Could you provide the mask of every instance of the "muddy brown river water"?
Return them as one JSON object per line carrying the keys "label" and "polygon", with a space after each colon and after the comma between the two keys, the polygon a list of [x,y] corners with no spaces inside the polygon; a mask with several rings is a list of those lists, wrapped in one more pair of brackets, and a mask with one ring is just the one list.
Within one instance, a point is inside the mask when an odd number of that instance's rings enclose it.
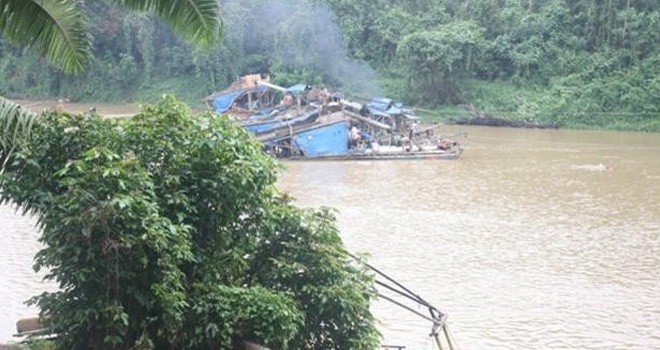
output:
{"label": "muddy brown river water", "polygon": [[[430,161],[305,162],[287,163],[287,170],[280,176],[279,187],[295,196],[299,206],[330,206],[338,209],[337,217],[344,242],[351,251],[369,253],[374,264],[448,314],[450,329],[459,349],[660,349],[660,148],[660,134],[582,131],[509,129],[466,127],[447,129],[448,133],[467,131],[464,156],[458,161]],[[7,207],[0,207],[0,266],[0,341],[10,339],[17,317],[35,312],[22,305],[22,301],[48,287],[31,270],[31,258],[38,248],[33,221],[19,216]],[[406,345],[408,349],[434,349],[428,337],[430,323],[382,300],[373,306],[386,344]]]}

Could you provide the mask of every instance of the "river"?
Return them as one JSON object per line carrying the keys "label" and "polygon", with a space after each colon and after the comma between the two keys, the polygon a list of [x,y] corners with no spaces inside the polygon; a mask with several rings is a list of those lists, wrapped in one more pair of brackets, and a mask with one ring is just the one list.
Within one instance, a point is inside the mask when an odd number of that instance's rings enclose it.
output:
{"label": "river", "polygon": [[[467,131],[464,156],[456,161],[289,162],[279,181],[279,187],[297,197],[296,204],[306,207],[329,206],[338,209],[337,217],[343,240],[351,251],[370,254],[370,262],[448,314],[449,328],[459,349],[660,349],[660,195],[660,134],[584,131],[467,127],[450,129],[446,132]],[[38,277],[30,270],[31,258],[38,248],[33,222],[4,207],[0,209],[0,234],[4,240],[0,253],[1,273],[0,340],[8,340],[18,317],[34,311],[21,305],[21,301],[45,288]],[[404,345],[413,350],[434,349],[428,337],[431,323],[381,300],[373,307],[386,344]]]}

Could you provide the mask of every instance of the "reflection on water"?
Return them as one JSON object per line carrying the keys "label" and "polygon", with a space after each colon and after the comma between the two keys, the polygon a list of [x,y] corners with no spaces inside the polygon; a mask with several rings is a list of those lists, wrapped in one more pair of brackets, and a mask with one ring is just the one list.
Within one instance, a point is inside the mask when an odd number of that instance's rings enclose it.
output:
{"label": "reflection on water", "polygon": [[[460,349],[660,349],[660,302],[660,134],[646,134],[478,128],[463,128],[447,132],[469,130],[464,157],[456,161],[290,162],[281,177],[280,187],[292,193],[300,206],[331,206],[339,209],[338,219],[344,241],[352,251],[370,253],[371,262],[448,314],[450,328]],[[32,256],[39,249],[33,224],[4,206],[0,210],[0,233],[4,240],[0,257],[3,268],[0,281],[0,341],[9,338],[17,318],[31,312],[20,303],[45,288],[31,269]],[[427,322],[384,301],[374,305],[386,343],[407,345],[409,349],[432,349]]]}

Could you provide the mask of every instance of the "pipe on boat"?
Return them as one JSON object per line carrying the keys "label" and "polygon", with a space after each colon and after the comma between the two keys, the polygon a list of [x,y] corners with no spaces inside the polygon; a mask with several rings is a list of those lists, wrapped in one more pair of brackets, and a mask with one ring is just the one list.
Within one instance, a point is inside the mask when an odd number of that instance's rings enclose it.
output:
{"label": "pipe on boat", "polygon": [[391,126],[374,120],[369,118],[364,117],[356,113],[349,111],[344,110],[344,113],[351,118],[356,119],[361,121],[386,130],[391,130]]}
{"label": "pipe on boat", "polygon": [[276,85],[263,81],[259,80],[261,81],[257,81],[257,84],[263,86],[279,91],[283,92],[287,92],[287,89],[283,87]]}

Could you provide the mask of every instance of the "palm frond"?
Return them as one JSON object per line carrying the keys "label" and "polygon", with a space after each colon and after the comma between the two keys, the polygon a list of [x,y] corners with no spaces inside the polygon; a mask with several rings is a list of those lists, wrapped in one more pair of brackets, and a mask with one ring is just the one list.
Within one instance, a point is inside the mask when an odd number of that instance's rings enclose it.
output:
{"label": "palm frond", "polygon": [[177,32],[195,43],[208,46],[220,38],[222,31],[222,21],[220,15],[220,6],[218,0],[116,0],[114,2],[134,10],[154,12],[166,22]]}
{"label": "palm frond", "polygon": [[82,71],[91,57],[91,42],[87,28],[87,18],[76,0],[0,0],[0,35],[16,44],[33,46],[53,64],[70,73],[76,73]]}
{"label": "palm frond", "polygon": [[2,173],[12,153],[19,147],[29,141],[32,126],[37,117],[36,114],[11,101],[0,96],[0,174]]}

